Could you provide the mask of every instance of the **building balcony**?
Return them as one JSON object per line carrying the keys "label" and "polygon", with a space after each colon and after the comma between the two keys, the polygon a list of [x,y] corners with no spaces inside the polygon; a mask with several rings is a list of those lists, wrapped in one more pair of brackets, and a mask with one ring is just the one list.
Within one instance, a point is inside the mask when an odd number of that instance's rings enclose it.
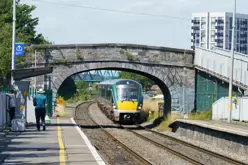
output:
{"label": "building balcony", "polygon": [[240,28],[241,31],[247,31],[247,28]]}
{"label": "building balcony", "polygon": [[191,29],[195,31],[200,30],[200,26],[192,26]]}
{"label": "building balcony", "polygon": [[220,30],[224,30],[224,26],[215,26],[215,29]]}
{"label": "building balcony", "polygon": [[220,38],[216,39],[215,38],[215,42],[219,43],[223,43],[223,39],[218,39]]}
{"label": "building balcony", "polygon": [[196,24],[200,24],[200,20],[191,20],[191,23]]}
{"label": "building balcony", "polygon": [[224,22],[224,20],[220,19],[216,19],[215,22],[217,24],[223,24]]}
{"label": "building balcony", "polygon": [[214,34],[216,35],[215,36],[219,37],[223,37],[224,36],[223,32],[218,32]]}

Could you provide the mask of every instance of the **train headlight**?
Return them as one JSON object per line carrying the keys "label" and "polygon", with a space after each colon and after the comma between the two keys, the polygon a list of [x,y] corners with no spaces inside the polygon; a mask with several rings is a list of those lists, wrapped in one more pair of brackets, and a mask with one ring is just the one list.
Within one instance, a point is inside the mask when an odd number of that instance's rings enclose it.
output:
{"label": "train headlight", "polygon": [[141,110],[141,106],[139,106],[138,109]]}
{"label": "train headlight", "polygon": [[114,110],[116,107],[117,106],[113,106]]}

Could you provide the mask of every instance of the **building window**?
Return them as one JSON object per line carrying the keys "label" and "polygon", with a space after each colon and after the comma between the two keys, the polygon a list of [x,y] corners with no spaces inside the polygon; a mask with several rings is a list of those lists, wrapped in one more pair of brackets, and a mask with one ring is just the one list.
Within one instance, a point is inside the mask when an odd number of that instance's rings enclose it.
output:
{"label": "building window", "polygon": [[199,21],[201,19],[198,17],[194,17],[195,22],[196,21]]}
{"label": "building window", "polygon": [[213,17],[211,19],[211,29],[215,29],[215,25],[216,19],[217,18]]}
{"label": "building window", "polygon": [[201,43],[201,47],[205,48],[206,46],[206,44],[205,43]]}
{"label": "building window", "polygon": [[215,23],[211,23],[211,29],[215,29]]}
{"label": "building window", "polygon": [[202,17],[201,20],[201,29],[206,29],[206,17]]}
{"label": "building window", "polygon": [[210,47],[212,50],[215,46],[215,43],[211,43]]}
{"label": "building window", "polygon": [[215,36],[211,36],[211,42],[215,42]]}
{"label": "building window", "polygon": [[229,34],[229,40],[231,43],[232,39],[232,31],[230,29]]}
{"label": "building window", "polygon": [[215,30],[211,30],[211,35],[215,35]]}
{"label": "building window", "polygon": [[237,26],[236,25],[237,29],[235,30],[239,30],[240,28],[240,22],[238,17],[237,19],[236,22],[237,20],[236,24]]}
{"label": "building window", "polygon": [[232,29],[232,18],[230,16],[229,20],[230,24],[229,23],[229,28]]}
{"label": "building window", "polygon": [[201,32],[201,36],[206,36],[206,30],[202,30]]}
{"label": "building window", "polygon": [[201,17],[201,22],[205,22],[206,24],[206,17]]}
{"label": "building window", "polygon": [[229,47],[229,43],[227,43],[225,44],[226,48],[227,49],[231,49]]}
{"label": "building window", "polygon": [[236,51],[239,52],[240,50],[240,49],[239,45],[236,45]]}
{"label": "building window", "polygon": [[204,36],[201,37],[201,42],[206,42],[206,37]]}
{"label": "building window", "polygon": [[201,25],[201,29],[206,29],[206,22],[202,22]]}
{"label": "building window", "polygon": [[239,44],[240,40],[240,34],[238,30],[237,32],[237,41]]}

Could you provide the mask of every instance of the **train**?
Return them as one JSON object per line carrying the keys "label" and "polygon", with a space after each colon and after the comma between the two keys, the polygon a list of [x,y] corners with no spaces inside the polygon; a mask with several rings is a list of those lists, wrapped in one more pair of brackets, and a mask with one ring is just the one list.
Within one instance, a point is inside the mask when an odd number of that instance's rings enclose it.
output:
{"label": "train", "polygon": [[136,81],[132,80],[124,79],[114,79],[112,80],[107,80],[99,83],[98,88],[98,93],[97,102],[100,109],[106,114],[108,118],[115,122],[139,122],[140,120],[140,114],[143,104],[143,94],[142,85]]}

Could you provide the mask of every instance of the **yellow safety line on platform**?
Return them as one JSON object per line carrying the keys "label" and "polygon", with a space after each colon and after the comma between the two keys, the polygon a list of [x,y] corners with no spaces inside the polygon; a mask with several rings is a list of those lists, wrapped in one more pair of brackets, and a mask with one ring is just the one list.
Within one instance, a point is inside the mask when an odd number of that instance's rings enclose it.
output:
{"label": "yellow safety line on platform", "polygon": [[58,130],[58,138],[60,150],[60,164],[62,165],[66,165],[65,153],[65,149],[62,137],[62,134],[60,124],[60,120],[61,119],[57,118]]}

